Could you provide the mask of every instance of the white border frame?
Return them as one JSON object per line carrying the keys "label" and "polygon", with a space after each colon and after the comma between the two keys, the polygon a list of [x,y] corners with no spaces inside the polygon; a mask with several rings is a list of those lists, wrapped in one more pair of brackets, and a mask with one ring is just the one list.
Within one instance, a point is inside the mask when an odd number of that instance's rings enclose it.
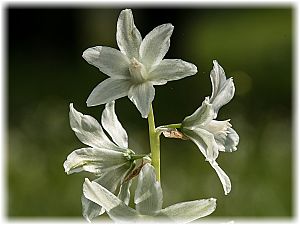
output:
{"label": "white border frame", "polygon": [[[0,209],[0,224],[42,224],[88,224],[85,222],[81,222],[73,218],[68,219],[64,218],[60,219],[36,218],[26,219],[22,221],[22,219],[8,219],[6,206],[7,202],[6,195],[7,191],[6,186],[7,175],[6,170],[6,163],[7,137],[7,122],[6,107],[8,102],[6,97],[7,91],[7,80],[6,76],[7,68],[6,69],[7,62],[6,55],[7,51],[5,38],[6,34],[6,20],[5,10],[8,5],[29,6],[39,5],[44,7],[51,6],[56,6],[61,7],[65,6],[80,7],[89,5],[94,6],[104,6],[106,5],[119,7],[123,5],[149,6],[167,6],[171,4],[171,7],[187,7],[193,5],[208,7],[222,7],[269,6],[291,6],[295,9],[294,16],[295,14],[293,30],[294,31],[293,44],[294,48],[293,88],[293,123],[293,144],[295,151],[293,153],[294,157],[293,162],[294,167],[293,174],[293,193],[295,197],[293,209],[294,211],[294,218],[290,220],[275,219],[271,220],[267,219],[263,219],[255,220],[250,218],[241,220],[236,218],[239,222],[231,221],[227,223],[242,224],[298,224],[299,220],[299,209],[298,205],[299,201],[299,195],[297,191],[299,190],[299,168],[298,164],[300,154],[298,153],[299,147],[298,143],[299,133],[299,103],[300,99],[299,96],[300,92],[298,88],[300,83],[299,72],[299,59],[298,55],[299,49],[298,40],[300,32],[299,21],[300,18],[298,8],[298,3],[296,0],[292,1],[267,0],[263,1],[255,0],[250,1],[234,0],[229,1],[223,0],[201,0],[203,1],[195,0],[182,1],[174,0],[147,0],[143,1],[133,0],[129,1],[121,0],[118,1],[114,0],[105,1],[93,0],[84,1],[78,0],[67,0],[63,1],[57,0],[48,1],[34,0],[30,1],[18,0],[12,1],[4,0],[0,2],[0,31],[2,35],[0,35],[0,44],[1,54],[0,71],[1,71],[0,80],[0,146],[2,146],[0,153],[1,164],[0,175],[0,198],[1,202]],[[208,224],[224,224],[224,218],[219,220],[205,221]]]}

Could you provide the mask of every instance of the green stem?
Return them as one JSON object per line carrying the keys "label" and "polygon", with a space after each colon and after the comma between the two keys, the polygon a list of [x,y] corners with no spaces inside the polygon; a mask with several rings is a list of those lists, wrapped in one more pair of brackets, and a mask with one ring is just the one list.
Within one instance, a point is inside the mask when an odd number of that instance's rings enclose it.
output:
{"label": "green stem", "polygon": [[140,159],[146,156],[147,156],[147,154],[143,154],[141,155],[133,155],[132,154],[131,159],[135,160]]}
{"label": "green stem", "polygon": [[156,133],[156,131],[154,117],[152,105],[150,107],[150,111],[148,117],[149,135],[151,152],[152,164],[153,167],[155,168],[157,181],[160,181],[160,138],[158,133]]}
{"label": "green stem", "polygon": [[177,129],[181,128],[182,123],[181,125],[181,123],[176,123],[178,124],[170,124],[162,126],[163,127],[168,128],[172,128]]}

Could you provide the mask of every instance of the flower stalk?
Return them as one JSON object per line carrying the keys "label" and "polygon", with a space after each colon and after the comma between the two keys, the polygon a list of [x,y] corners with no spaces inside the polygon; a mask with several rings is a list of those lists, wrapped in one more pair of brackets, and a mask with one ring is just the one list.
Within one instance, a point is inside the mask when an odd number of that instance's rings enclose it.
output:
{"label": "flower stalk", "polygon": [[[210,75],[212,86],[212,93],[210,97],[206,97],[202,104],[192,115],[185,117],[182,122],[156,127],[152,104],[155,94],[154,86],[163,85],[170,81],[178,80],[196,74],[198,69],[194,64],[178,59],[164,59],[170,45],[170,38],[174,28],[172,24],[168,23],[158,26],[151,31],[143,38],[135,25],[131,9],[121,10],[117,23],[117,30],[116,37],[119,50],[104,46],[94,46],[84,51],[82,56],[88,63],[96,67],[109,77],[94,88],[87,100],[87,106],[94,106],[106,104],[101,117],[101,125],[94,117],[78,112],[70,103],[70,125],[76,136],[85,146],[70,153],[63,165],[67,174],[85,171],[93,174],[95,178],[91,181],[86,178],[83,185],[82,206],[82,214],[88,222],[106,212],[111,219],[116,222],[135,222],[143,220],[151,221],[162,218],[175,222],[190,222],[211,214],[216,209],[216,199],[211,198],[178,203],[163,209],[163,193],[160,182],[160,134],[165,137],[191,141],[195,143],[205,158],[216,172],[221,182],[226,196],[231,190],[231,180],[216,162],[219,152],[236,152],[239,141],[239,136],[228,120],[221,121],[216,120],[219,109],[230,101],[234,97],[235,87],[232,78],[227,79],[223,68],[214,60]],[[115,100],[126,96],[132,101],[141,114],[142,118],[148,118],[149,139],[151,152],[147,154],[136,154],[128,145],[128,134],[118,119],[115,110]],[[133,179],[137,179],[137,183],[134,196],[135,209],[128,206],[131,194],[130,189]]]}
{"label": "flower stalk", "polygon": [[158,132],[156,132],[154,116],[152,104],[151,103],[148,118],[149,133],[150,147],[151,151],[152,165],[155,169],[157,181],[161,182],[160,181],[160,136]]}

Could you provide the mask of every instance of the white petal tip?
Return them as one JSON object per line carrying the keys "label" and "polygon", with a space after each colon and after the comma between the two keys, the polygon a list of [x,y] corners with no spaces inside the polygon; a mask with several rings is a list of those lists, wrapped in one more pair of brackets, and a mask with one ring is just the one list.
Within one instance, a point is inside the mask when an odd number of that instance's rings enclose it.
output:
{"label": "white petal tip", "polygon": [[192,67],[192,71],[193,73],[197,73],[198,71],[197,67],[194,65]]}
{"label": "white petal tip", "polygon": [[216,205],[217,199],[213,198],[212,198],[209,199],[210,202],[214,202]]}
{"label": "white petal tip", "polygon": [[87,178],[85,178],[85,182],[83,183],[91,183],[89,179]]}
{"label": "white petal tip", "polygon": [[97,46],[89,48],[83,52],[82,56],[87,62],[91,62],[95,60],[95,59],[99,57],[100,53],[102,47],[100,46]]}
{"label": "white petal tip", "polygon": [[63,164],[64,170],[67,175],[69,175],[73,173],[72,169],[70,167],[70,161],[68,159],[67,157],[67,159]]}
{"label": "white petal tip", "polygon": [[225,195],[228,195],[230,193],[231,189],[230,187],[230,189],[225,191]]}
{"label": "white petal tip", "polygon": [[131,13],[133,11],[130,9],[125,9],[123,10],[122,10],[120,14],[123,13]]}
{"label": "white petal tip", "polygon": [[87,107],[89,107],[93,106],[90,102],[86,101]]}
{"label": "white petal tip", "polygon": [[145,119],[148,118],[148,114],[146,115],[141,114],[143,119],[144,117]]}
{"label": "white petal tip", "polygon": [[66,162],[66,160],[63,165],[65,173],[68,175],[69,175],[69,173],[70,169],[67,167]]}
{"label": "white petal tip", "polygon": [[101,104],[98,104],[89,99],[86,101],[87,107],[90,107],[99,105]]}
{"label": "white petal tip", "polygon": [[219,65],[218,64],[217,60],[213,60],[213,64],[215,65]]}
{"label": "white petal tip", "polygon": [[212,105],[210,102],[210,98],[208,96],[204,98],[206,99],[203,101],[203,104],[208,105]]}
{"label": "white petal tip", "polygon": [[74,114],[74,110],[76,113],[76,108],[75,110],[73,103],[70,103],[69,108],[70,112],[73,112]]}
{"label": "white petal tip", "polygon": [[171,23],[165,23],[167,24],[163,24],[157,27],[169,29],[171,33],[172,31],[173,33],[174,27]]}

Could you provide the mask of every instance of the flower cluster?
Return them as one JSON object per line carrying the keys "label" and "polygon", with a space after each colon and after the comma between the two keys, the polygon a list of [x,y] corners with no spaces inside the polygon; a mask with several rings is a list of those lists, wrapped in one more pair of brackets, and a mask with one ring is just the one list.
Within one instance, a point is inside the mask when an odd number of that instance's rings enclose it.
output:
{"label": "flower cluster", "polygon": [[[109,77],[95,87],[87,100],[87,106],[106,104],[101,116],[101,126],[94,117],[78,112],[70,103],[70,126],[80,141],[87,146],[76,150],[69,154],[64,164],[65,172],[69,174],[85,171],[93,174],[95,178],[91,181],[86,177],[83,186],[82,204],[83,216],[89,221],[106,212],[113,221],[117,222],[161,219],[172,222],[190,222],[211,214],[216,209],[216,199],[212,198],[178,203],[162,209],[163,193],[160,182],[159,169],[159,139],[161,132],[166,137],[190,140],[196,144],[200,151],[216,172],[220,179],[226,196],[231,190],[231,183],[229,178],[216,162],[219,152],[235,152],[240,138],[228,120],[222,121],[216,120],[219,109],[230,101],[234,95],[235,89],[232,77],[227,79],[223,69],[215,59],[213,63],[213,68],[210,74],[212,85],[212,93],[210,97],[206,97],[199,108],[191,115],[186,117],[181,123],[155,127],[153,114],[151,105],[155,94],[154,85],[163,85],[169,81],[178,80],[197,73],[197,66],[179,59],[163,59],[169,48],[171,35],[174,27],[170,24],[164,24],[155,28],[142,39],[141,34],[135,26],[131,9],[124,9],[120,14],[117,23],[117,30],[116,39],[120,51],[109,47],[101,46],[92,47],[84,51],[83,58]],[[115,112],[115,100],[127,96],[135,105],[144,119],[148,117],[151,154],[145,155],[138,155],[128,147],[128,137]],[[132,180],[137,178],[137,184],[134,197],[135,209],[128,206],[130,199],[130,189]]]}

